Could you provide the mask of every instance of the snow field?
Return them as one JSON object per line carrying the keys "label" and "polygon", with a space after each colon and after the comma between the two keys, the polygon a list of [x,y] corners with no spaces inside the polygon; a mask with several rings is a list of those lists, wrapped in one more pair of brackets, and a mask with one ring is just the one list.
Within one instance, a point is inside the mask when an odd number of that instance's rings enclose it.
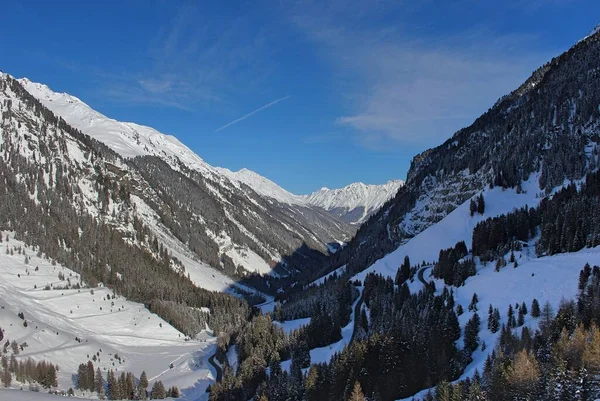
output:
{"label": "snow field", "polygon": [[[0,244],[0,326],[4,331],[4,339],[28,344],[16,358],[23,359],[45,360],[59,365],[58,380],[60,391],[75,386],[73,380],[79,364],[85,363],[96,355],[95,367],[99,367],[104,372],[111,369],[117,372],[131,372],[138,378],[144,369],[150,381],[161,380],[167,388],[174,385],[181,389],[185,397],[196,399],[202,395],[209,384],[214,382],[216,375],[208,365],[207,358],[214,352],[216,339],[207,332],[200,333],[196,339],[189,339],[155,314],[149,312],[142,304],[131,302],[120,296],[114,297],[110,288],[99,288],[63,289],[70,281],[73,286],[81,281],[75,272],[37,256],[33,249],[26,249],[27,263],[24,255],[17,252],[14,247],[26,248],[22,242],[15,240],[12,233],[3,232],[3,240],[9,235],[10,239]],[[27,326],[18,315],[23,312]],[[13,254],[6,254],[6,248],[13,249]],[[64,274],[64,280],[58,278],[59,273]],[[13,387],[21,387],[13,381]]]}

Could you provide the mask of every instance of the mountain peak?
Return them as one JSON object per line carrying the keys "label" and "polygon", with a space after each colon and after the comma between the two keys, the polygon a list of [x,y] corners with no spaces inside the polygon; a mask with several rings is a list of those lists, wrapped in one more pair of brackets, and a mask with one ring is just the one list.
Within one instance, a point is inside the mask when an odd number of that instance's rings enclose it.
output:
{"label": "mountain peak", "polygon": [[395,195],[400,187],[404,185],[404,181],[400,180],[390,180],[386,184],[380,185],[367,184],[360,182],[356,182],[339,189],[331,189],[324,187],[317,191],[309,195],[304,195],[303,198],[313,205],[321,207],[337,215],[347,221],[353,224],[362,224],[373,213],[379,209],[385,202]]}

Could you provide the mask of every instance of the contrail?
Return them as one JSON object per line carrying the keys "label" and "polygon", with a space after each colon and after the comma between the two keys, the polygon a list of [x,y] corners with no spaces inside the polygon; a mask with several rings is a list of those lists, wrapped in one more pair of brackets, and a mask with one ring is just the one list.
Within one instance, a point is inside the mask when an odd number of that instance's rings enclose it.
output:
{"label": "contrail", "polygon": [[232,121],[221,127],[214,132],[218,132],[224,129],[245,119],[257,113],[274,105],[291,97],[291,95],[287,95],[289,96],[286,96],[271,102],[247,114],[242,117]]}

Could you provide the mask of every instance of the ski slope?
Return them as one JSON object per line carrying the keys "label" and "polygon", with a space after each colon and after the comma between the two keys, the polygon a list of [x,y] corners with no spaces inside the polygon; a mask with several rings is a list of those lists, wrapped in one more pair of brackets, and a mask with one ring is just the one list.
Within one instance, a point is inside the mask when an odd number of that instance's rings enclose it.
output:
{"label": "ski slope", "polygon": [[[13,238],[12,233],[3,232],[3,239],[9,234],[10,240],[0,243],[0,325],[4,332],[4,340],[8,339],[29,345],[16,358],[45,360],[59,365],[58,390],[66,390],[74,386],[72,375],[77,372],[78,364],[87,362],[96,353],[97,359],[93,366],[100,367],[103,372],[112,369],[119,373],[130,371],[138,378],[144,369],[147,373],[151,386],[154,381],[161,380],[167,388],[174,385],[180,388],[186,399],[201,399],[205,397],[205,388],[215,380],[215,373],[207,363],[208,357],[215,352],[216,340],[209,331],[203,331],[194,339],[187,338],[161,318],[145,309],[142,304],[131,302],[120,296],[114,296],[108,288],[63,289],[69,282],[73,285],[80,283],[80,275],[68,269],[36,256],[36,252]],[[25,256],[16,250],[20,247],[25,250],[28,260],[25,264]],[[27,327],[17,314],[23,312]],[[77,396],[91,396],[78,391]],[[13,387],[21,387],[13,381]]]}

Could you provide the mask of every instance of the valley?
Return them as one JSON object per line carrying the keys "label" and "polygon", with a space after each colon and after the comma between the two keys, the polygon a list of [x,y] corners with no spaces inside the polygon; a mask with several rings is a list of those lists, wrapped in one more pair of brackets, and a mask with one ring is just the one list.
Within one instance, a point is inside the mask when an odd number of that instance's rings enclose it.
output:
{"label": "valley", "polygon": [[[71,94],[56,92],[46,85],[0,72],[0,340],[0,399],[46,401],[66,396],[76,399],[254,401],[486,401],[597,400],[600,396],[600,33],[597,29],[534,71],[523,83],[462,129],[412,158],[405,180],[393,179],[379,186],[357,182],[300,196],[246,167],[236,171],[211,165],[176,137],[144,125],[112,119]],[[216,128],[215,134],[289,99],[289,94]],[[379,127],[390,119],[338,117],[337,126],[376,121]],[[147,92],[169,91],[169,87],[144,84]],[[306,139],[325,143],[338,135]]]}

